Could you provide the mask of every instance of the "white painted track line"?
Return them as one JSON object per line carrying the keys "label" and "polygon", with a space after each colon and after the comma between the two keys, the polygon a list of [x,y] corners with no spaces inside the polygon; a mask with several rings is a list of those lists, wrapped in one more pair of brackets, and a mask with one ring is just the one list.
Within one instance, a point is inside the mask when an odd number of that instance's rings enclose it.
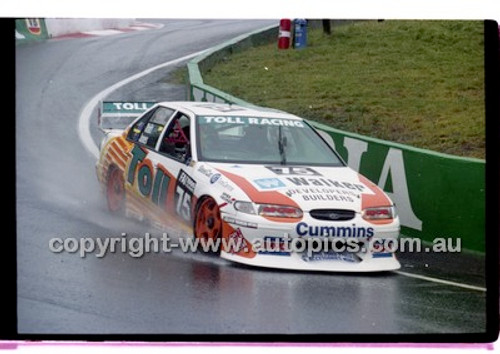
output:
{"label": "white painted track line", "polygon": [[464,288],[466,289],[479,291],[484,292],[488,289],[482,287],[474,286],[466,284],[439,279],[437,278],[429,277],[421,275],[399,271],[395,271],[397,274],[405,276],[422,280],[441,284],[447,285]]}

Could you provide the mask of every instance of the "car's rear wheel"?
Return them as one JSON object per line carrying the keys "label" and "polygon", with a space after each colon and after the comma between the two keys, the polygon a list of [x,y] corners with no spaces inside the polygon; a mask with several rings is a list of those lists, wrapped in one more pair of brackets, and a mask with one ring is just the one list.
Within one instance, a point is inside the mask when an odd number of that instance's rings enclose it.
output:
{"label": "car's rear wheel", "polygon": [[125,192],[123,174],[120,169],[116,168],[112,168],[108,175],[106,192],[107,202],[109,211],[115,214],[121,213],[124,211],[125,203]]}
{"label": "car's rear wheel", "polygon": [[[197,210],[194,226],[194,236],[202,242],[204,243],[210,240],[215,244],[222,234],[222,223],[219,208],[216,202],[211,198],[207,198],[202,200]],[[218,249],[212,248],[213,251],[217,252],[220,250],[220,246]]]}

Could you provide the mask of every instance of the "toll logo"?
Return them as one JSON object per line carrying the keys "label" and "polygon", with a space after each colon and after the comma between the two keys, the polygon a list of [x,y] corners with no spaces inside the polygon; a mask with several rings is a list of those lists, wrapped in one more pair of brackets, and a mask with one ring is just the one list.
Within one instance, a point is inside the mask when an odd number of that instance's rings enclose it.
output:
{"label": "toll logo", "polygon": [[166,208],[166,204],[168,188],[171,179],[166,170],[161,165],[155,170],[150,160],[146,158],[147,153],[137,145],[135,145],[131,152],[132,158],[128,168],[127,178],[127,182],[132,185],[136,184],[139,194],[150,199],[157,205]]}
{"label": "toll logo", "polygon": [[154,103],[142,102],[112,102],[113,108],[119,111],[123,110],[126,111],[144,111],[151,107]]}

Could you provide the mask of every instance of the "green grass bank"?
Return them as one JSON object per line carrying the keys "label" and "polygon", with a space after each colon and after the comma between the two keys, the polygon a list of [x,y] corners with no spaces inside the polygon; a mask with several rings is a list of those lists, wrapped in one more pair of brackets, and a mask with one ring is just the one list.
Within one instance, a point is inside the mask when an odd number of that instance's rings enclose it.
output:
{"label": "green grass bank", "polygon": [[202,75],[205,83],[255,104],[276,108],[347,131],[382,139],[454,155],[485,159],[484,69],[483,21],[398,21],[364,21],[333,27],[332,36],[324,35],[320,29],[309,29],[307,49],[301,50],[278,50],[276,43],[252,48],[229,56]]}

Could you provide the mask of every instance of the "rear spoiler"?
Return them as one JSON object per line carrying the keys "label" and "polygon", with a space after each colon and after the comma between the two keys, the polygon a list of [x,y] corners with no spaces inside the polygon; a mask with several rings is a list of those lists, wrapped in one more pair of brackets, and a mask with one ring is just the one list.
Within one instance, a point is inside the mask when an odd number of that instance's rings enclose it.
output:
{"label": "rear spoiler", "polygon": [[98,113],[98,127],[106,134],[107,134],[115,130],[124,130],[139,116],[157,103],[155,102],[148,102],[102,101],[101,102]]}

